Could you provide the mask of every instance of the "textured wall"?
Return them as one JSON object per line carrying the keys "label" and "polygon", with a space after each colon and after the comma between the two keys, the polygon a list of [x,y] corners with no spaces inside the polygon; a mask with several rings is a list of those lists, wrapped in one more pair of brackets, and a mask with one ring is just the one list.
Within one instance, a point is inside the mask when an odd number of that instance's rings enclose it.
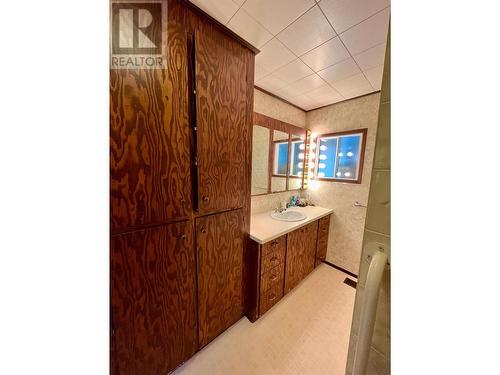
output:
{"label": "textured wall", "polygon": [[[380,104],[380,109],[374,161],[363,244],[365,245],[370,242],[377,242],[382,244],[388,253],[390,264],[390,172],[391,168],[390,121],[390,33],[389,31],[386,53]],[[375,323],[366,375],[390,375],[390,356],[391,350],[390,345],[390,267],[386,267],[383,277],[379,295]],[[355,348],[358,335],[359,320],[369,263],[364,253],[360,270],[352,325],[347,370],[347,375],[359,375],[352,372]]]}
{"label": "textured wall", "polygon": [[[306,113],[303,111],[258,90],[254,90],[254,111],[279,120],[301,127],[305,127],[306,123]],[[251,209],[252,214],[271,210],[277,207],[278,202],[288,201],[291,195],[298,195],[297,191],[287,192],[276,193],[259,196],[253,196],[251,199]]]}
{"label": "textured wall", "polygon": [[354,207],[353,205],[356,200],[366,205],[368,198],[376,135],[380,100],[380,93],[370,95],[336,104],[307,113],[307,123],[306,127],[314,133],[321,134],[364,128],[368,129],[363,172],[361,184],[320,181],[309,184],[308,192],[314,203],[319,206],[334,209],[334,214],[330,223],[330,233],[326,260],[358,275],[366,213],[366,208]]}

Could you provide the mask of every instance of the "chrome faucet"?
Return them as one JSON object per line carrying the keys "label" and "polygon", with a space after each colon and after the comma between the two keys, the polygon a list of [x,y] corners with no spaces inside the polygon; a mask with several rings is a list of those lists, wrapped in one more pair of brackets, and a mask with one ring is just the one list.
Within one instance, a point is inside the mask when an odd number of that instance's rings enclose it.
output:
{"label": "chrome faucet", "polygon": [[274,212],[282,213],[283,212],[286,210],[286,205],[284,208],[281,201],[278,201],[278,205],[277,208],[275,208]]}

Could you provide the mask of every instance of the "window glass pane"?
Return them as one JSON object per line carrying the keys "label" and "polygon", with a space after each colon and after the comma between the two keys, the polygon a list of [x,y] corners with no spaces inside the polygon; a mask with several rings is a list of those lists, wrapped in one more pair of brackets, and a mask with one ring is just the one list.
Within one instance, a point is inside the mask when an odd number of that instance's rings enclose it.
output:
{"label": "window glass pane", "polygon": [[361,135],[355,135],[351,136],[341,136],[339,139],[338,164],[335,178],[353,179],[357,179],[357,171],[359,160],[359,155],[361,140]]}
{"label": "window glass pane", "polygon": [[303,169],[304,149],[304,141],[293,141],[291,149],[292,150],[291,159],[290,171],[290,175],[297,176],[302,176]]}
{"label": "window glass pane", "polygon": [[320,139],[317,147],[319,147],[318,158],[319,159],[314,162],[318,163],[317,172],[317,176],[319,177],[334,178],[335,161],[336,155],[337,141],[337,137],[332,138],[326,138]]}
{"label": "window glass pane", "polygon": [[275,146],[275,174],[286,175],[287,170],[288,154],[288,143],[276,143]]}

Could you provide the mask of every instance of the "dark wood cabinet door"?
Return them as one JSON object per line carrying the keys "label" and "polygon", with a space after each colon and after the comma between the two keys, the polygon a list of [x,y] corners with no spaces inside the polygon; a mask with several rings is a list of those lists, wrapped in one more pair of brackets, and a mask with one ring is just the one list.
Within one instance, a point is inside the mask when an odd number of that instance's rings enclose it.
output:
{"label": "dark wood cabinet door", "polygon": [[288,233],[287,238],[286,263],[285,264],[285,287],[284,292],[287,293],[297,285],[301,281],[303,272],[302,267],[302,263],[304,248],[303,229],[299,229],[292,232]]}
{"label": "dark wood cabinet door", "polygon": [[111,242],[111,360],[112,374],[151,375],[166,374],[191,356],[196,350],[197,341],[195,259],[193,226],[191,222],[182,222],[113,236]]}
{"label": "dark wood cabinet door", "polygon": [[198,182],[198,205],[200,214],[202,214],[244,207],[248,180],[246,151],[249,146],[250,118],[248,108],[249,94],[247,88],[247,70],[249,66],[249,58],[254,59],[245,48],[213,27],[206,27],[197,31],[195,38],[197,122]]}
{"label": "dark wood cabinet door", "polygon": [[315,266],[317,266],[323,262],[326,258],[328,244],[329,230],[330,220],[330,216],[327,216],[320,219],[319,222],[318,231],[317,244],[316,257]]}
{"label": "dark wood cabinet door", "polygon": [[111,225],[113,234],[151,224],[162,224],[172,220],[187,219],[191,209],[190,153],[187,94],[187,42],[186,35],[180,23],[168,21],[168,43],[163,47],[168,49],[165,70],[110,70],[110,113]]}
{"label": "dark wood cabinet door", "polygon": [[318,225],[318,221],[313,221],[315,222],[309,224],[304,227],[304,245],[305,247],[303,255],[303,273],[302,278],[305,278],[308,274],[314,270],[316,253]]}
{"label": "dark wood cabinet door", "polygon": [[196,230],[198,277],[199,341],[200,348],[204,346],[243,316],[244,309],[243,286],[243,246],[244,240],[243,211],[240,209],[203,217],[196,219]]}

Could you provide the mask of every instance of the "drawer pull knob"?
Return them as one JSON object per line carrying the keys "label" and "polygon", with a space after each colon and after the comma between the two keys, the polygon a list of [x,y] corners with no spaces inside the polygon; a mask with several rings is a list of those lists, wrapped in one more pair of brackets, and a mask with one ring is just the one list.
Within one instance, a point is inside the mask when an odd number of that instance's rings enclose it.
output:
{"label": "drawer pull knob", "polygon": [[277,275],[273,275],[270,279],[271,281],[275,281],[278,277]]}
{"label": "drawer pull knob", "polygon": [[270,297],[269,301],[274,301],[276,299],[276,295],[272,295],[272,297]]}
{"label": "drawer pull knob", "polygon": [[204,203],[208,203],[210,199],[208,196],[203,196],[202,199]]}
{"label": "drawer pull knob", "polygon": [[278,241],[273,241],[272,243],[271,241],[271,246],[274,246],[278,244]]}
{"label": "drawer pull knob", "polygon": [[184,234],[182,234],[180,237],[181,240],[184,240],[188,237]]}
{"label": "drawer pull knob", "polygon": [[200,229],[201,233],[206,233],[206,229],[207,228],[203,227]]}

